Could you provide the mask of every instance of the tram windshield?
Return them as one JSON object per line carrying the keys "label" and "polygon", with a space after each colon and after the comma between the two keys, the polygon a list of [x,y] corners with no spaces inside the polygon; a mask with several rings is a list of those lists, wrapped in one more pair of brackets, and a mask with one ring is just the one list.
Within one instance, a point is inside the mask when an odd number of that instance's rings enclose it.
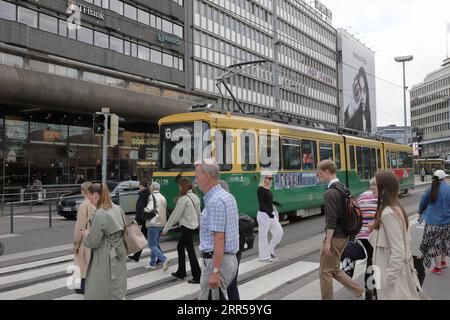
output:
{"label": "tram windshield", "polygon": [[[205,156],[205,151],[210,144],[211,140],[209,127],[208,123],[199,121],[198,122],[182,123],[163,125],[160,128],[160,157],[159,166],[161,171],[191,171],[195,170],[194,163],[203,156]],[[211,156],[210,151],[208,156]]]}

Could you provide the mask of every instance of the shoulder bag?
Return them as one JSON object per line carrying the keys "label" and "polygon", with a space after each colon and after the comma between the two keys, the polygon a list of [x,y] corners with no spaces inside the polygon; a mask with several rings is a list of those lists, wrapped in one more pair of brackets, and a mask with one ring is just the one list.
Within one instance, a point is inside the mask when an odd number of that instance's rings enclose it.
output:
{"label": "shoulder bag", "polygon": [[154,196],[152,192],[151,196],[153,200],[153,209],[150,209],[148,203],[147,206],[144,208],[142,218],[146,221],[150,220],[157,216],[158,213],[157,208],[157,204],[155,196]]}
{"label": "shoulder bag", "polygon": [[129,223],[126,222],[123,212],[121,214],[124,224],[124,229],[123,240],[127,251],[127,255],[131,255],[145,248],[148,244],[147,240],[142,233],[136,221],[133,221]]}

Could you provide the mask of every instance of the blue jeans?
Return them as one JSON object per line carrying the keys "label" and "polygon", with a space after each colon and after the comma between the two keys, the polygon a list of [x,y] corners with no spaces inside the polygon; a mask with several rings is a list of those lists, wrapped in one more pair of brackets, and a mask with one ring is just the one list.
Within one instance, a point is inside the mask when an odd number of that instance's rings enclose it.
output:
{"label": "blue jeans", "polygon": [[148,239],[149,247],[151,251],[151,259],[149,265],[154,266],[156,265],[156,258],[157,258],[163,262],[167,260],[167,258],[161,250],[159,249],[158,244],[159,236],[162,231],[165,228],[161,227],[149,227],[148,230]]}

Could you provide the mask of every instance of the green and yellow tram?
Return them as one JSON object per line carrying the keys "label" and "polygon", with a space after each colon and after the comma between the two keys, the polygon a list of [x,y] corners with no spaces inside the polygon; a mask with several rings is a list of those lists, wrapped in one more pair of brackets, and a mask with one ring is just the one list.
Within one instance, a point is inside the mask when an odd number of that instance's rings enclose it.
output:
{"label": "green and yellow tram", "polygon": [[319,183],[316,172],[318,162],[325,159],[333,159],[338,166],[338,178],[348,186],[353,194],[357,195],[368,189],[370,180],[378,170],[391,170],[400,178],[402,193],[414,187],[414,176],[412,158],[412,147],[301,127],[254,117],[210,112],[194,112],[168,116],[159,120],[160,132],[159,170],[153,174],[153,179],[161,184],[161,190],[167,196],[169,210],[173,209],[178,192],[177,177],[181,176],[194,177],[196,156],[212,157],[217,160],[221,168],[221,179],[227,181],[230,187],[230,192],[236,197],[240,213],[255,217],[258,210],[258,203],[256,193],[260,180],[260,171],[271,170],[274,176],[273,193],[275,199],[284,205],[278,211],[285,216],[305,216],[320,214],[323,203],[324,185]]}

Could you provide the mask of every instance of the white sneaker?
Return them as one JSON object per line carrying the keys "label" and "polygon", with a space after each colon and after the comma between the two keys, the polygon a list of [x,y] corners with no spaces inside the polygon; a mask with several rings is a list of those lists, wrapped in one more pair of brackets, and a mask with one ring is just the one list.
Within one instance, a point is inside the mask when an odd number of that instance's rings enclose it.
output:
{"label": "white sneaker", "polygon": [[163,272],[167,272],[169,267],[169,262],[170,262],[168,258],[164,261],[163,266]]}
{"label": "white sneaker", "polygon": [[272,253],[271,255],[271,259],[269,260],[275,261],[279,261],[280,259],[274,255]]}
{"label": "white sneaker", "polygon": [[270,258],[269,259],[261,260],[258,261],[265,263],[270,263],[274,261]]}
{"label": "white sneaker", "polygon": [[147,270],[156,270],[157,269],[156,266],[148,265],[146,265],[145,268]]}

